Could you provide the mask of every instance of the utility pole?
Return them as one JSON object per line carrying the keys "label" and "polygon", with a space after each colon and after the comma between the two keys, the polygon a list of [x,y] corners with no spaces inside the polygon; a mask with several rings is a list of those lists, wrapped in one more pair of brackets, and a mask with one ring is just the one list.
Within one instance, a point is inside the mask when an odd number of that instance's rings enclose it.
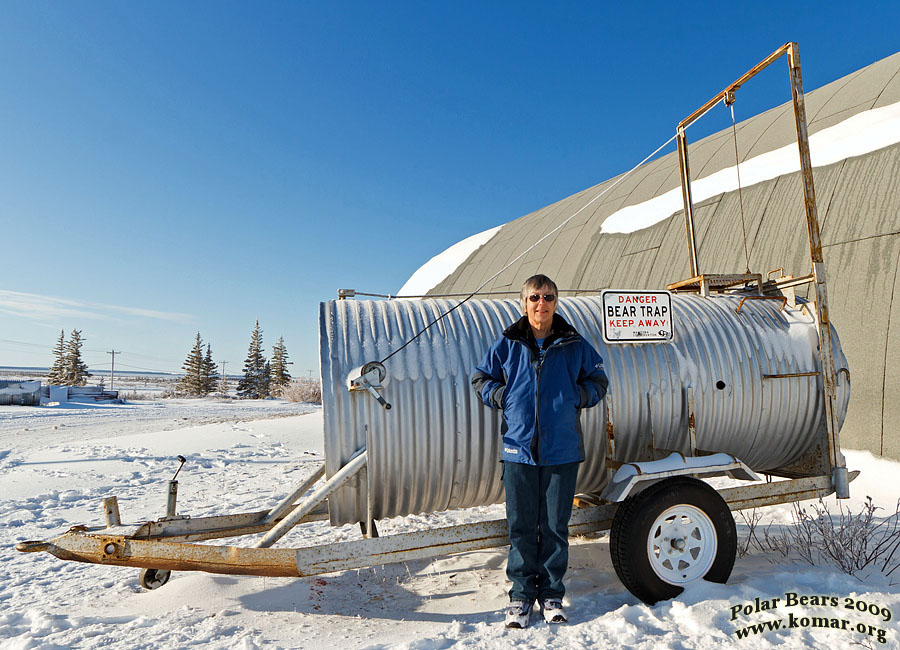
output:
{"label": "utility pole", "polygon": [[107,353],[112,355],[112,360],[110,378],[110,390],[113,391],[114,389],[114,367],[115,357],[116,353],[121,354],[121,351],[112,350],[107,352]]}
{"label": "utility pole", "polygon": [[314,370],[308,369],[308,381],[311,381],[311,374],[313,371]]}
{"label": "utility pole", "polygon": [[227,378],[225,374],[225,366],[228,361],[221,361],[222,368],[221,377],[221,383],[220,388],[223,395],[227,392]]}

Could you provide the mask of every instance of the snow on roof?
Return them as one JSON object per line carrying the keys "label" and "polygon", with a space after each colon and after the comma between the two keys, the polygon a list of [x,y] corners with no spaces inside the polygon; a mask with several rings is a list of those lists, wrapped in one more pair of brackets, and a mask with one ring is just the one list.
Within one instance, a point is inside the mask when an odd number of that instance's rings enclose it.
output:
{"label": "snow on roof", "polygon": [[415,296],[422,295],[434,287],[456,270],[472,253],[486,243],[499,231],[502,226],[498,226],[471,236],[455,244],[439,254],[433,257],[423,265],[412,275],[398,292],[397,296]]}
{"label": "snow on roof", "polygon": [[[831,127],[822,130],[810,136],[810,156],[814,167],[822,167],[849,158],[866,154],[900,142],[900,102],[894,104],[861,112]],[[679,187],[647,201],[622,208],[608,217],[601,226],[601,233],[628,233],[650,227],[683,208],[682,191]],[[800,162],[796,142],[757,156],[740,164],[740,183],[743,188],[800,170]],[[736,167],[732,166],[690,183],[694,204],[719,194],[736,190],[739,186]]]}

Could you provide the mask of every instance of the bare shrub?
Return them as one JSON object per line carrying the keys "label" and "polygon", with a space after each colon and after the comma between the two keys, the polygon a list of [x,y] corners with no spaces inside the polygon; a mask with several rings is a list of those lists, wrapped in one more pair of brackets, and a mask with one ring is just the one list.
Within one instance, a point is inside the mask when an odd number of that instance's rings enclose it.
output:
{"label": "bare shrub", "polygon": [[738,557],[744,557],[750,553],[751,545],[755,543],[756,546],[760,546],[760,542],[756,535],[756,528],[763,515],[755,508],[751,510],[749,515],[744,511],[740,511],[740,517],[748,528],[748,535],[746,539],[739,542],[737,549],[737,553]]}
{"label": "bare shrub", "polygon": [[758,521],[751,516],[750,521],[742,514],[750,529],[747,547],[753,546],[764,552],[775,552],[786,558],[793,553],[812,566],[821,562],[833,565],[847,574],[860,577],[874,570],[890,577],[900,566],[900,499],[896,504],[894,514],[881,518],[875,516],[876,511],[883,509],[875,505],[871,497],[867,497],[862,509],[855,514],[839,502],[837,514],[829,511],[822,499],[808,510],[797,504],[793,505],[793,525],[775,527],[771,525],[764,530],[762,539],[754,532]]}
{"label": "bare shrub", "polygon": [[306,402],[318,404],[322,404],[322,393],[321,384],[318,380],[299,379],[295,379],[282,388],[282,397],[291,402]]}

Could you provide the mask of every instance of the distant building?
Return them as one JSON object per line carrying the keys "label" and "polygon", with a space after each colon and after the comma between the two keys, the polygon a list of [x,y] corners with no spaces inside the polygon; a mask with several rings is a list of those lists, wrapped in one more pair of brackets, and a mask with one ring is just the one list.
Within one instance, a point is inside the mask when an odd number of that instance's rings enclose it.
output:
{"label": "distant building", "polygon": [[0,380],[0,405],[16,405],[33,406],[40,405],[41,397],[41,385],[40,381],[14,381]]}

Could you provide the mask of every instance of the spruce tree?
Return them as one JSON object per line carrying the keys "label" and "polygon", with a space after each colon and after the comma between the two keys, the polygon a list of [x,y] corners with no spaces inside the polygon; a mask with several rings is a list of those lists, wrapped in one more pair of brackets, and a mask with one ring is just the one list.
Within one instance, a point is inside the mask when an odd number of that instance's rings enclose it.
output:
{"label": "spruce tree", "polygon": [[65,385],[74,386],[84,386],[87,382],[87,378],[92,376],[88,371],[87,365],[83,361],[81,357],[81,350],[84,340],[81,335],[81,330],[73,329],[66,347],[66,351],[64,359],[65,377]]}
{"label": "spruce tree", "polygon": [[238,385],[238,396],[243,398],[258,399],[267,397],[269,384],[269,366],[263,354],[262,341],[262,333],[257,319],[251,338],[248,355],[244,364],[243,375]]}
{"label": "spruce tree", "polygon": [[64,330],[61,330],[59,338],[57,343],[53,350],[54,357],[54,361],[48,375],[48,383],[51,385],[65,385],[67,379],[66,372],[66,351]]}
{"label": "spruce tree", "polygon": [[186,374],[178,381],[178,389],[189,395],[196,396],[204,395],[204,385],[203,381],[204,361],[202,346],[202,338],[198,331],[194,345],[189,353],[182,367]]}
{"label": "spruce tree", "polygon": [[283,341],[283,337],[279,337],[279,340],[273,348],[273,353],[271,363],[271,387],[270,392],[273,396],[280,397],[284,388],[292,379],[287,367],[293,362],[288,362],[288,353]]}
{"label": "spruce tree", "polygon": [[203,367],[202,380],[203,394],[209,394],[215,392],[219,377],[216,366],[211,353],[211,346],[207,344],[206,356],[203,361]]}

